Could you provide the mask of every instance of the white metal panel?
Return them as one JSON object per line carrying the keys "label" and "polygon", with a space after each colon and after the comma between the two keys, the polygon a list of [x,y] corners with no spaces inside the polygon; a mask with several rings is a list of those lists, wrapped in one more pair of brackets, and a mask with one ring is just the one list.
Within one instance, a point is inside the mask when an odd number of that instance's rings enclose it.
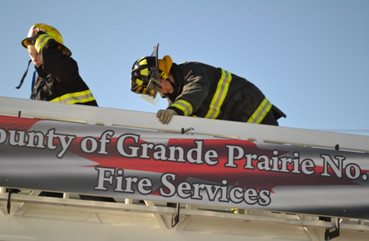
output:
{"label": "white metal panel", "polygon": [[[175,208],[169,207],[164,203],[132,204],[79,200],[78,195],[72,194],[67,195],[63,198],[41,197],[33,194],[39,191],[25,189],[12,195],[10,213],[7,212],[7,205],[8,197],[7,193],[0,194],[0,240],[77,240],[88,237],[90,241],[99,240],[121,240],[122,237],[137,240],[143,240],[148,237],[152,240],[186,240],[190,239],[201,240],[285,240],[323,240],[325,230],[333,228],[336,224],[336,217],[330,221],[320,221],[318,216],[256,210],[246,210],[245,214],[236,214],[229,212],[229,209],[219,207],[192,205],[182,205],[180,212],[180,222],[172,229],[171,224],[171,219],[176,212]],[[369,221],[344,218],[341,223],[341,234],[338,240],[369,240]]]}
{"label": "white metal panel", "polygon": [[[324,240],[324,229],[332,227],[332,222],[319,221],[317,217],[307,215],[300,217],[293,214],[289,214],[255,211],[249,211],[244,214],[234,214],[218,210],[205,210],[200,207],[183,207],[181,211],[181,222],[172,229],[168,223],[175,209],[164,206],[151,206],[116,203],[108,203],[71,199],[66,199],[28,196],[21,193],[14,195],[10,214],[0,211],[0,240],[81,240],[86,239],[90,241],[101,240],[138,240],[167,241],[180,240],[227,241],[290,240]],[[337,241],[343,240],[360,241],[369,240],[369,233],[368,224],[346,220],[341,225],[341,234]],[[4,211],[6,203],[6,195],[0,195],[0,209]],[[167,224],[163,226],[161,222],[155,216],[160,215]]]}

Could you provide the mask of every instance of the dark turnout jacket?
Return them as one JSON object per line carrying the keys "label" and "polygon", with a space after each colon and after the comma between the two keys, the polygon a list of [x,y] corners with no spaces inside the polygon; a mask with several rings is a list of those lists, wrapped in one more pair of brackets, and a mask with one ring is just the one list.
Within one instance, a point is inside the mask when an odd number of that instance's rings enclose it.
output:
{"label": "dark turnout jacket", "polygon": [[278,125],[277,119],[287,116],[275,106],[271,104],[265,96],[255,85],[243,78],[229,72],[223,69],[196,62],[187,62],[182,64],[172,64],[171,73],[174,78],[174,93],[165,96],[169,99],[170,104],[168,108],[174,110],[180,115],[201,117],[215,119],[219,119],[261,124]]}
{"label": "dark turnout jacket", "polygon": [[54,39],[50,39],[44,47],[41,52],[43,60],[43,65],[35,68],[38,76],[33,83],[31,99],[47,101],[68,104],[82,104],[96,106],[98,105],[93,95],[86,84],[79,75],[78,66],[74,59],[64,54],[58,47]]}

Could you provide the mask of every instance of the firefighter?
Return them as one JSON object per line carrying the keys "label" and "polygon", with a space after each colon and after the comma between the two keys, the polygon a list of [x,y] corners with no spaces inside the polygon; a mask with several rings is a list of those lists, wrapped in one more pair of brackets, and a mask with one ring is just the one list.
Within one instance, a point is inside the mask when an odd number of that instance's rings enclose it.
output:
{"label": "firefighter", "polygon": [[[98,105],[92,93],[86,84],[79,75],[77,62],[71,57],[72,53],[64,44],[63,38],[59,31],[55,28],[46,24],[38,23],[31,26],[27,37],[21,43],[28,51],[30,58],[27,69],[23,75],[19,85],[15,88],[20,88],[27,74],[29,65],[32,61],[35,67],[32,83],[32,88],[31,99],[67,104],[77,104],[94,106]],[[104,197],[84,195],[79,195],[81,199],[86,200],[114,202],[114,198]],[[62,193],[47,192],[43,191],[40,196],[63,197]]]}
{"label": "firefighter", "polygon": [[[30,58],[28,65],[32,62],[35,67],[32,84],[31,99],[47,101],[58,103],[71,104],[79,104],[97,106],[97,103],[89,88],[79,75],[77,62],[71,56],[71,52],[64,44],[63,38],[59,31],[55,28],[46,24],[38,23],[31,26],[27,37],[21,43],[28,51]],[[27,73],[28,67],[18,87],[15,88],[20,88]]]}
{"label": "firefighter", "polygon": [[253,84],[244,78],[240,77],[221,68],[217,68],[203,63],[195,62],[186,62],[181,64],[177,64],[173,62],[170,56],[166,55],[162,59],[158,59],[158,46],[156,46],[152,55],[140,58],[132,65],[131,80],[131,91],[139,94],[143,94],[155,98],[158,91],[162,97],[169,99],[169,105],[167,109],[158,111],[157,116],[162,123],[167,124],[174,115],[193,116],[214,119],[218,119],[269,125],[278,125],[278,118],[287,116],[269,101],[261,91]]}

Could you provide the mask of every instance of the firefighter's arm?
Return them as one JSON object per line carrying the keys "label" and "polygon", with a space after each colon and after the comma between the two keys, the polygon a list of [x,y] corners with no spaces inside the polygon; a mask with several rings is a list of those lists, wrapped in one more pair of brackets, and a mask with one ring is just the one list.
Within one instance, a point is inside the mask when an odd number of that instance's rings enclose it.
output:
{"label": "firefighter's arm", "polygon": [[172,104],[167,108],[175,110],[178,115],[188,116],[192,116],[198,109],[202,105],[204,100],[208,96],[210,83],[209,79],[206,73],[200,69],[195,70],[190,70],[190,74],[186,75],[186,83],[183,88],[182,92],[176,99]]}
{"label": "firefighter's arm", "polygon": [[76,62],[70,57],[64,54],[62,49],[58,43],[46,33],[42,31],[38,31],[30,40],[32,44],[36,49],[38,53],[42,56],[43,62],[42,68],[45,73],[51,74],[57,77],[59,81],[75,81],[75,79],[78,74],[78,67]]}
{"label": "firefighter's arm", "polygon": [[50,39],[43,51],[42,52],[43,63],[44,61],[43,68],[44,71],[57,77],[59,81],[65,82],[69,82],[74,83],[78,75],[78,66],[76,61],[72,58],[64,54],[63,53],[62,49],[58,48],[58,45],[54,39]]}

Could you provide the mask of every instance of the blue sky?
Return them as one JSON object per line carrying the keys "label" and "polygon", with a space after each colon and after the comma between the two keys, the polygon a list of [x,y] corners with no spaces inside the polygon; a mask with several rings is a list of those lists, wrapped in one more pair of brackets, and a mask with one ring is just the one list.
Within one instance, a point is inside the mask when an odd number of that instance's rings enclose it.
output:
{"label": "blue sky", "polygon": [[64,38],[65,44],[72,50],[74,59],[78,62],[81,76],[92,90],[100,106],[105,107],[151,112],[166,107],[167,101],[160,98],[156,106],[146,102],[138,95],[130,92],[130,70],[134,61],[140,57],[151,54],[154,44],[160,43],[159,57],[169,53],[175,62],[198,61],[224,68],[247,79],[257,85],[272,102],[287,114],[287,118],[279,121],[281,126],[312,129],[338,131],[369,135],[369,1],[365,0],[188,0],[146,0],[136,1],[108,0],[104,1],[72,0],[35,0],[30,2],[19,0],[0,0],[0,26],[3,32],[1,39],[3,56],[0,58],[1,78],[0,96],[28,98],[30,93],[31,73],[27,78],[21,90],[14,89],[25,69],[28,58],[27,52],[20,44],[32,24],[40,22],[49,24],[59,29]]}

